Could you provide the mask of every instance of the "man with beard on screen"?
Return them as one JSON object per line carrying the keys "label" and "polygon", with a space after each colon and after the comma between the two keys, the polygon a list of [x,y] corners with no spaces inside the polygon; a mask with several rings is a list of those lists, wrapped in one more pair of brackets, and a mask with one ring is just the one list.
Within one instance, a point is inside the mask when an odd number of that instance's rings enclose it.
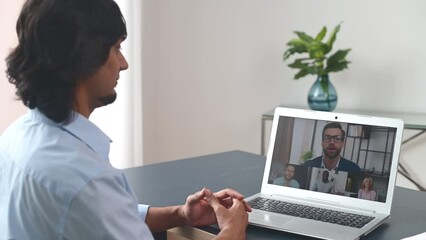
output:
{"label": "man with beard on screen", "polygon": [[342,128],[341,124],[336,122],[332,122],[325,125],[322,132],[322,140],[321,144],[323,149],[323,155],[312,159],[305,162],[305,166],[311,167],[324,168],[330,171],[335,170],[349,172],[359,172],[360,168],[357,164],[345,158],[340,155],[344,145],[345,145],[345,132]]}

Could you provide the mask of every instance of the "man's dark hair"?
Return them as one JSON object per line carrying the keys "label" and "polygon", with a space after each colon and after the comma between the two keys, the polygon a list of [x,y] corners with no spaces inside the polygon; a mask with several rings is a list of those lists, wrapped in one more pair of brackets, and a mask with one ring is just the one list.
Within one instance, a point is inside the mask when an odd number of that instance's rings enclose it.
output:
{"label": "man's dark hair", "polygon": [[290,166],[294,168],[295,170],[295,166],[293,164],[287,163],[286,162],[284,170],[285,169],[286,169]]}
{"label": "man's dark hair", "polygon": [[120,39],[126,37],[127,33],[125,21],[117,4],[112,0],[27,0],[22,9],[16,27],[19,42],[17,47],[12,51],[6,59],[7,68],[6,72],[9,82],[16,86],[16,95],[25,105],[31,109],[37,108],[50,119],[58,123],[65,123],[70,120],[75,96],[75,89],[79,80],[96,72],[96,70],[106,62],[111,47]]}
{"label": "man's dark hair", "polygon": [[322,134],[323,136],[326,129],[332,128],[336,128],[341,130],[343,139],[345,138],[345,132],[342,127],[340,123],[336,122],[331,122],[327,124],[326,124],[323,129]]}

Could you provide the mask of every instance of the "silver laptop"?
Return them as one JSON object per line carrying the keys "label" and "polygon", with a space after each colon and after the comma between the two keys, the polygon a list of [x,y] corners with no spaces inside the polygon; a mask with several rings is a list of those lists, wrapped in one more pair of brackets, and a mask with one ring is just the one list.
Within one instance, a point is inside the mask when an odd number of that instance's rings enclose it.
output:
{"label": "silver laptop", "polygon": [[371,232],[390,217],[397,172],[397,168],[404,124],[401,120],[377,117],[287,108],[276,108],[273,121],[261,192],[246,199],[254,209],[249,215],[249,224],[324,239],[357,239]]}

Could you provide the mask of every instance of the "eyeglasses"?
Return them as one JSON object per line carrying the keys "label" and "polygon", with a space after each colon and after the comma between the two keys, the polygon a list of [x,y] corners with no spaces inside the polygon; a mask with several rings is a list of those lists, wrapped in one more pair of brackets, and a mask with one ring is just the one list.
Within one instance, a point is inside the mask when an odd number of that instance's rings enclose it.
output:
{"label": "eyeglasses", "polygon": [[330,140],[332,140],[337,143],[339,143],[343,142],[344,138],[343,136],[337,135],[333,136],[329,135],[324,135],[323,134],[322,141],[328,143],[332,141]]}

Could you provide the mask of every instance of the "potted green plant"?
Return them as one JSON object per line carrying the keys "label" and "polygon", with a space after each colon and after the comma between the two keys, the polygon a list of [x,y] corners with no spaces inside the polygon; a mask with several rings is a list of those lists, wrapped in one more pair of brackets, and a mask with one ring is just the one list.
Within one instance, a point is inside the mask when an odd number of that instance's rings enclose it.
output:
{"label": "potted green plant", "polygon": [[312,159],[314,156],[314,152],[311,150],[307,150],[309,151],[304,152],[301,157],[302,163],[303,163],[308,160]]}
{"label": "potted green plant", "polygon": [[340,23],[333,30],[326,40],[327,28],[324,26],[318,34],[314,37],[310,36],[304,32],[294,31],[298,38],[290,40],[287,44],[288,48],[283,55],[283,60],[286,61],[291,56],[297,54],[305,54],[304,56],[295,59],[292,63],[288,64],[289,68],[294,68],[300,70],[295,74],[294,79],[299,79],[309,74],[317,76],[317,80],[311,88],[308,94],[308,103],[310,108],[316,110],[333,111],[337,104],[337,94],[335,89],[329,79],[329,73],[342,71],[347,68],[350,62],[345,59],[351,49],[344,49],[338,50],[331,54],[336,37],[340,29]]}

